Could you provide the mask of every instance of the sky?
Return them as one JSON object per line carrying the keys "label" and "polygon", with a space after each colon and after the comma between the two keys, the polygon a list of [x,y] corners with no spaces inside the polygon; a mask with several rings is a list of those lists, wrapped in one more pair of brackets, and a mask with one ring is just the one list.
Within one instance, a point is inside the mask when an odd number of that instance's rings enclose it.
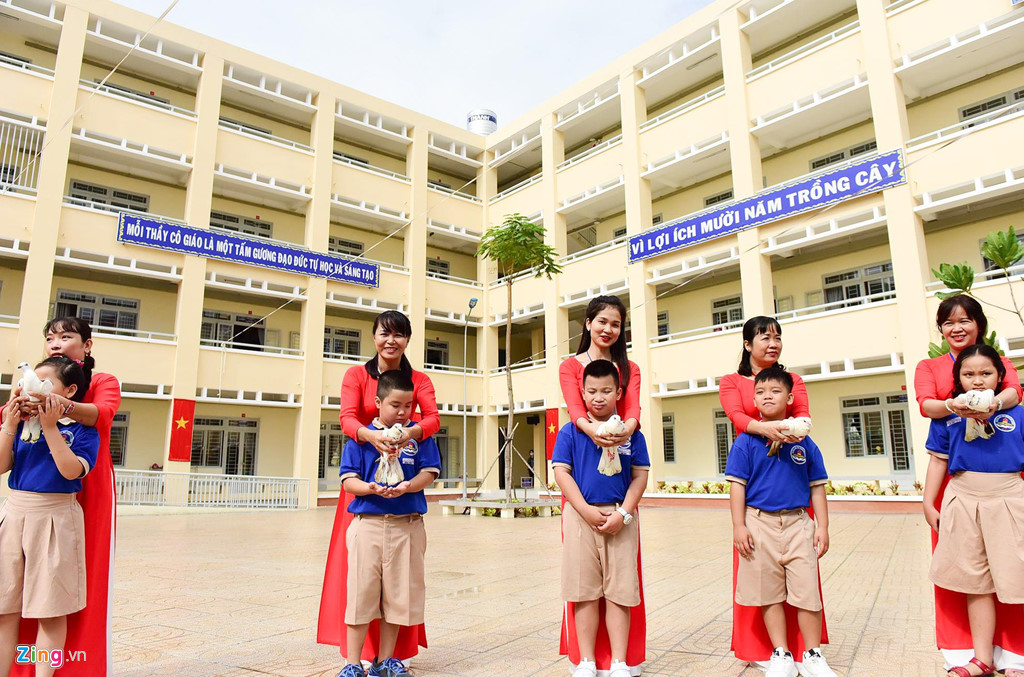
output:
{"label": "sky", "polygon": [[[707,0],[410,0],[242,0],[180,0],[165,20],[310,72],[463,128],[467,112],[478,107],[495,110],[500,127],[558,94],[711,2]],[[172,0],[117,0],[121,4],[157,16],[165,10]]]}

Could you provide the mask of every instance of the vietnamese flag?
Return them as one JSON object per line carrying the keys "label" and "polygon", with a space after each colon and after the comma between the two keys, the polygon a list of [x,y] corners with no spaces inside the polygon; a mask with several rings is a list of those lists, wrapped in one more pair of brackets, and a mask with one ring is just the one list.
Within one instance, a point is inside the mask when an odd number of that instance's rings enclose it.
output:
{"label": "vietnamese flag", "polygon": [[558,408],[550,408],[546,409],[545,422],[545,439],[546,457],[549,462],[552,458],[554,448],[560,426],[559,423],[559,412]]}
{"label": "vietnamese flag", "polygon": [[195,401],[175,398],[173,402],[170,443],[168,461],[191,462],[192,435],[195,406]]}

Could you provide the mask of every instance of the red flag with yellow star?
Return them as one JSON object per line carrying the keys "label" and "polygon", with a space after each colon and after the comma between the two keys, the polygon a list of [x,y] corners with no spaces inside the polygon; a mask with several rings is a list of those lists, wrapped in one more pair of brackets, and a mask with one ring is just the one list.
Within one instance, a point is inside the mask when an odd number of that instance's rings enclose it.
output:
{"label": "red flag with yellow star", "polygon": [[195,400],[180,399],[174,398],[173,403],[169,455],[168,459],[172,461],[189,462],[191,458],[192,435],[195,406]]}
{"label": "red flag with yellow star", "polygon": [[545,440],[546,456],[547,460],[552,460],[553,452],[559,429],[559,410],[555,408],[546,409],[545,424]]}

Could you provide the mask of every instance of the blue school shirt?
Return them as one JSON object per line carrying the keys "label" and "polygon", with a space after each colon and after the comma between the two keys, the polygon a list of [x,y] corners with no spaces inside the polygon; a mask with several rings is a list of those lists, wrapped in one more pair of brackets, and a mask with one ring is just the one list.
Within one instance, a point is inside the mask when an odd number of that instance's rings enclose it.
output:
{"label": "blue school shirt", "polygon": [[1016,473],[1024,471],[1024,408],[1016,406],[1005,411],[998,412],[989,419],[995,433],[990,439],[978,438],[970,442],[965,442],[966,421],[958,416],[950,416],[942,420],[932,420],[925,449],[940,457],[948,457],[948,473],[953,474],[963,471],[990,473]]}
{"label": "blue school shirt", "polygon": [[742,432],[736,439],[730,450],[725,473],[726,479],[746,485],[746,505],[770,512],[807,507],[810,503],[810,486],[826,483],[828,479],[820,450],[809,436],[800,442],[781,445],[778,455],[771,457],[767,455],[770,445],[766,438]]}
{"label": "blue school shirt", "polygon": [[627,442],[619,447],[619,459],[623,470],[619,474],[612,476],[603,475],[598,471],[602,450],[572,423],[567,423],[560,430],[552,453],[552,465],[568,467],[587,504],[601,504],[622,503],[632,480],[631,468],[650,469],[650,461],[645,438],[638,429]]}
{"label": "blue school shirt", "polygon": [[[387,498],[374,494],[354,497],[348,509],[353,514],[393,515],[424,514],[428,511],[424,491],[416,492],[408,492],[399,497]],[[379,451],[369,442],[360,444],[349,438],[343,450],[340,469],[340,475],[343,480],[347,477],[356,477],[366,482],[375,482],[374,476],[378,467]],[[431,437],[418,441],[410,439],[398,454],[405,480],[411,480],[423,470],[431,470],[440,475],[441,460],[436,442]],[[416,426],[416,422],[409,422],[407,427]],[[370,424],[369,429],[380,429]]]}
{"label": "blue school shirt", "polygon": [[[81,490],[82,483],[80,478],[69,480],[62,476],[51,454],[45,437],[41,434],[37,442],[33,443],[22,441],[20,437],[24,426],[23,422],[19,424],[13,451],[13,465],[8,481],[10,489],[40,493],[74,493]],[[75,422],[66,425],[58,422],[57,428],[74,455],[86,461],[90,470],[94,468],[100,444],[99,432],[94,428]]]}

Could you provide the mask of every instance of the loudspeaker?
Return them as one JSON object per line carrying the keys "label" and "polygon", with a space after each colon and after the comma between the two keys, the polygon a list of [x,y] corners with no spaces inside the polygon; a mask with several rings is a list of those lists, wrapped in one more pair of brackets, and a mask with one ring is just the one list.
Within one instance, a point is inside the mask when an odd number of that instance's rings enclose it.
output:
{"label": "loudspeaker", "polygon": [[540,419],[539,415],[528,415],[525,422],[529,425],[537,425],[540,423]]}

